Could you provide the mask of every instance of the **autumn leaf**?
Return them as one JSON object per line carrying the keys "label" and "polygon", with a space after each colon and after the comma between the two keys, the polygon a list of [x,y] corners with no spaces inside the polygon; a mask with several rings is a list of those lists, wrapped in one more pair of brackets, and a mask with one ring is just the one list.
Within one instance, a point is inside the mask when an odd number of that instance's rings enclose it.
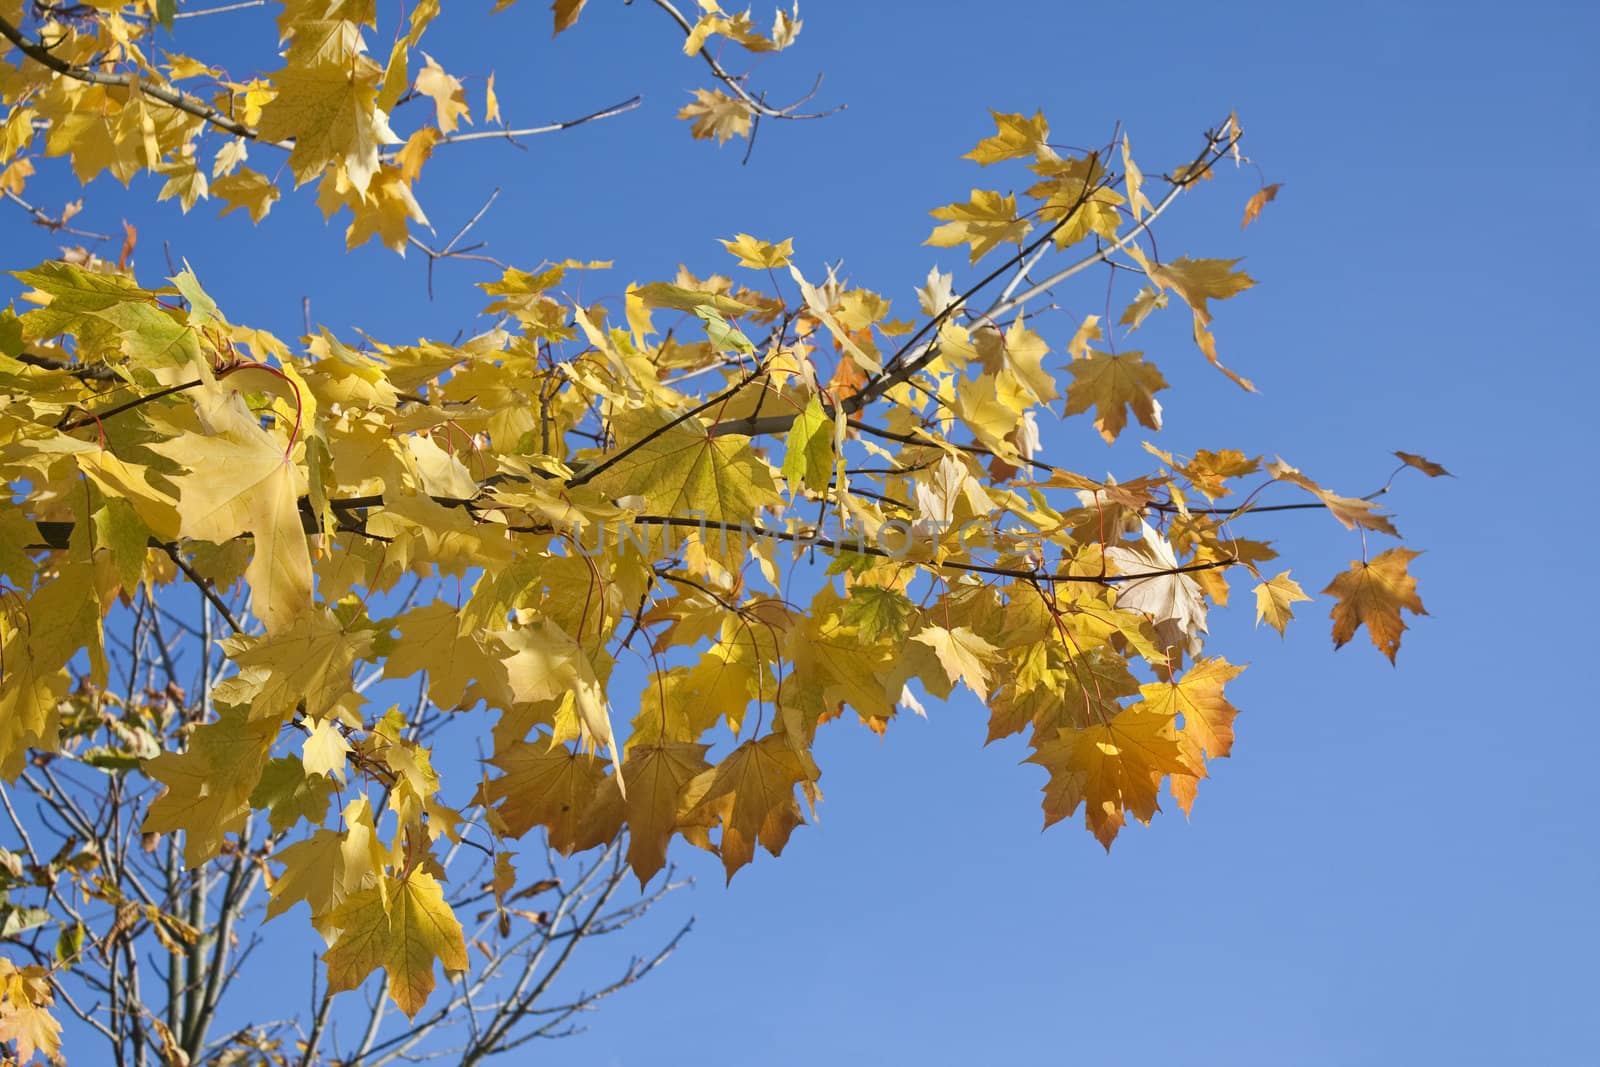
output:
{"label": "autumn leaf", "polygon": [[399,143],[376,106],[377,72],[351,73],[350,64],[326,62],[306,67],[286,67],[273,76],[279,92],[262,111],[258,133],[269,141],[294,141],[288,163],[299,185],[318,178],[330,164],[341,163],[352,186],[363,194],[379,168],[379,146]]}
{"label": "autumn leaf", "polygon": [[975,263],[983,256],[1003,242],[1019,242],[1031,230],[1031,223],[1018,217],[1015,196],[974,189],[968,202],[948,205],[931,211],[934,217],[945,221],[935,229],[925,243],[937,247],[950,247],[964,243],[969,245],[971,262]]}
{"label": "autumn leaf", "polygon": [[[273,204],[281,197],[281,192],[269,179],[249,168],[242,168],[237,172],[210,182],[209,192],[225,201],[225,206],[221,212],[224,216],[237,209],[245,209],[254,223],[260,223],[269,213]],[[206,189],[203,176],[200,180],[199,196],[205,196]]]}
{"label": "autumn leaf", "polygon": [[1259,191],[1252,195],[1247,203],[1241,224],[1241,229],[1245,228],[1257,219],[1266,204],[1274,200],[1281,186],[1278,182],[1261,187]]}
{"label": "autumn leaf", "polygon": [[343,732],[332,720],[325,719],[317,722],[311,729],[304,742],[302,764],[307,774],[317,774],[344,782],[346,764],[351,747]]}
{"label": "autumn leaf", "polygon": [[125,270],[135,250],[137,242],[137,228],[124,220],[122,224],[124,229],[124,236],[117,262],[117,270]]}
{"label": "autumn leaf", "polygon": [[1168,387],[1158,368],[1144,361],[1141,352],[1112,354],[1091,350],[1085,358],[1074,360],[1066,366],[1074,380],[1068,388],[1065,412],[1068,416],[1095,409],[1095,426],[1107,443],[1113,442],[1125,426],[1129,410],[1142,425],[1159,432],[1162,424],[1161,406],[1153,394]]}
{"label": "autumn leaf", "polygon": [[1158,714],[1181,716],[1183,722],[1176,736],[1187,771],[1170,771],[1170,786],[1177,802],[1186,815],[1191,814],[1198,778],[1207,777],[1206,764],[1208,760],[1229,757],[1234,739],[1233,722],[1239,711],[1223,697],[1224,686],[1245,670],[1220,658],[1197,660],[1182,677],[1172,681],[1146,684],[1140,690],[1144,705]]}
{"label": "autumn leaf", "polygon": [[1031,156],[1041,151],[1048,152],[1049,125],[1041,111],[1030,118],[1023,115],[990,111],[997,127],[997,133],[980,141],[976,147],[964,157],[986,166],[1009,159]]}
{"label": "autumn leaf", "polygon": [[574,26],[588,0],[554,0],[552,6],[554,25],[553,37]]}
{"label": "autumn leaf", "polygon": [[334,785],[323,775],[309,774],[301,761],[292,757],[280,757],[269,761],[263,769],[261,778],[249,797],[250,805],[257,810],[268,809],[270,827],[277,834],[283,833],[304,819],[313,825],[321,823],[326,816]]}
{"label": "autumn leaf", "polygon": [[1297,469],[1279,459],[1265,465],[1267,472],[1275,479],[1295,485],[1313,494],[1339,522],[1349,529],[1361,528],[1370,529],[1396,537],[1400,536],[1389,517],[1383,514],[1376,504],[1369,500],[1345,497],[1325,489]]}
{"label": "autumn leaf", "polygon": [[668,743],[630,749],[623,771],[630,787],[624,805],[630,831],[628,861],[643,887],[665,864],[668,845],[677,828],[680,803],[689,784],[695,777],[711,767],[704,757],[709,746],[701,744]]}
{"label": "autumn leaf", "polygon": [[721,145],[736,136],[747,138],[750,134],[753,114],[746,103],[719,90],[695,89],[695,101],[686,105],[678,112],[678,118],[692,121],[691,134],[696,139],[714,139]]}
{"label": "autumn leaf", "polygon": [[1080,729],[1064,726],[1054,737],[1043,740],[1027,761],[1045,767],[1050,773],[1043,803],[1046,827],[1073,815],[1082,805],[1088,827],[1108,851],[1129,813],[1146,824],[1157,812],[1159,787],[1166,775],[1188,775],[1194,770],[1185,760],[1174,723],[1175,715],[1141,702],[1123,709],[1107,721]]}
{"label": "autumn leaf", "polygon": [[733,434],[713,436],[698,417],[674,423],[647,416],[619,420],[618,432],[622,447],[613,459],[599,461],[605,466],[589,483],[613,499],[634,496],[643,497],[650,514],[671,515],[698,512],[713,522],[739,523],[758,516],[762,508],[782,503],[770,468],[751,447],[749,438]]}
{"label": "autumn leaf", "polygon": [[998,657],[998,649],[965,626],[948,629],[937,626],[928,626],[913,636],[912,640],[925,644],[933,649],[951,682],[964,681],[981,702],[988,699],[991,666]]}
{"label": "autumn leaf", "polygon": [[1255,391],[1251,382],[1222,365],[1217,355],[1214,338],[1208,328],[1212,319],[1208,302],[1213,299],[1227,299],[1255,285],[1255,280],[1245,273],[1234,269],[1239,260],[1179,258],[1165,264],[1147,263],[1147,276],[1157,285],[1174,291],[1192,310],[1195,341],[1210,363],[1245,389]]}
{"label": "autumn leaf", "polygon": [[576,719],[575,733],[585,751],[598,746],[608,748],[621,784],[621,764],[603,689],[586,650],[550,619],[539,619],[528,625],[512,630],[495,632],[492,637],[509,652],[501,661],[506,671],[510,693],[516,702],[526,702],[570,698]]}
{"label": "autumn leaf", "polygon": [[67,688],[68,678],[63,668],[75,652],[67,631],[36,632],[31,619],[13,610],[0,610],[0,663],[5,664],[0,689],[0,770],[9,778],[20,772],[26,750],[32,746],[48,751],[56,749],[59,717],[57,700]]}
{"label": "autumn leaf", "polygon": [[1122,583],[1118,586],[1116,602],[1120,609],[1148,613],[1156,627],[1157,635],[1165,646],[1187,648],[1192,654],[1200,648],[1202,634],[1207,630],[1207,609],[1198,584],[1189,574],[1177,573],[1180,566],[1169,542],[1147,523],[1142,523],[1142,542],[1136,545],[1119,544],[1106,549],[1104,555],[1122,574],[1151,575]]}
{"label": "autumn leaf", "polygon": [[36,1052],[41,1052],[54,1064],[65,1064],[61,1051],[61,1025],[49,1010],[54,1004],[55,997],[48,969],[40,964],[30,964],[19,968],[8,959],[0,959],[0,1043],[15,1043],[16,1063],[24,1064],[32,1060]]}
{"label": "autumn leaf", "polygon": [[685,814],[685,822],[720,822],[722,832],[719,848],[729,882],[739,868],[751,862],[758,842],[775,856],[781,853],[794,827],[803,822],[793,790],[797,784],[811,779],[811,773],[781,734],[770,734],[757,741],[748,741],[734,749],[711,771],[709,784],[696,805]]}
{"label": "autumn leaf", "polygon": [[1402,608],[1418,615],[1427,614],[1416,591],[1416,582],[1408,573],[1409,562],[1422,553],[1404,548],[1393,548],[1382,553],[1369,562],[1353,561],[1349,570],[1337,576],[1323,592],[1339,599],[1332,611],[1334,647],[1341,647],[1350,640],[1360,626],[1365,625],[1375,646],[1394,662],[1406,626],[1401,617]]}
{"label": "autumn leaf", "polygon": [[271,632],[286,628],[310,605],[312,577],[309,554],[298,508],[300,477],[286,455],[282,444],[253,419],[234,393],[218,393],[204,409],[212,431],[209,435],[189,435],[149,446],[180,465],[185,471],[174,479],[179,488],[180,536],[220,544],[247,533],[254,537],[255,551],[245,574],[254,592],[253,610]]}
{"label": "autumn leaf", "polygon": [[786,439],[785,457],[781,473],[791,487],[802,485],[813,492],[819,493],[826,489],[832,477],[834,464],[834,423],[825,414],[817,397],[813,396],[791,426]]}
{"label": "autumn leaf", "polygon": [[342,932],[323,957],[328,966],[328,988],[333,993],[357,988],[372,971],[381,967],[386,972],[390,997],[407,1016],[413,1019],[433,991],[436,960],[447,972],[465,970],[469,964],[461,927],[443,896],[443,890],[432,874],[414,869],[401,877],[385,876],[383,884],[355,893],[330,915],[329,921]]}
{"label": "autumn leaf", "polygon": [[486,124],[499,122],[501,117],[498,96],[495,89],[495,75],[492,71],[486,80],[485,91],[485,103],[484,120]]}
{"label": "autumn leaf", "polygon": [[732,240],[719,240],[729,253],[737,257],[741,266],[757,269],[769,269],[787,266],[793,251],[792,240],[787,238],[775,245],[755,238],[748,234],[740,233]]}
{"label": "autumn leaf", "polygon": [[505,773],[489,782],[484,789],[485,800],[494,806],[512,836],[521,837],[537,825],[547,828],[551,847],[565,853],[576,848],[582,816],[605,777],[604,762],[591,755],[573,752],[564,745],[550,745],[548,735],[516,744],[491,756],[490,763]]}
{"label": "autumn leaf", "polygon": [[1399,458],[1407,465],[1421,471],[1430,477],[1454,476],[1439,464],[1418,455],[1396,450],[1393,454]]}
{"label": "autumn leaf", "polygon": [[1293,616],[1291,605],[1296,602],[1307,601],[1311,599],[1294,580],[1289,577],[1290,571],[1285,571],[1269,580],[1260,582],[1254,588],[1257,606],[1256,624],[1265,621],[1282,635],[1288,622]]}
{"label": "autumn leaf", "polygon": [[243,708],[224,708],[217,721],[196,728],[184,753],[165,752],[144,765],[145,774],[165,787],[162,794],[151,803],[143,823],[144,832],[185,832],[184,861],[192,869],[219,854],[225,835],[240,832],[251,809],[249,799],[261,777],[265,757],[279,729],[280,721],[269,718],[251,720]]}
{"label": "autumn leaf", "polygon": [[430,98],[434,103],[437,127],[446,134],[454,132],[462,120],[471,123],[469,107],[466,102],[464,88],[460,80],[446,73],[433,58],[424,52],[425,69],[417,74],[415,82],[416,91]]}

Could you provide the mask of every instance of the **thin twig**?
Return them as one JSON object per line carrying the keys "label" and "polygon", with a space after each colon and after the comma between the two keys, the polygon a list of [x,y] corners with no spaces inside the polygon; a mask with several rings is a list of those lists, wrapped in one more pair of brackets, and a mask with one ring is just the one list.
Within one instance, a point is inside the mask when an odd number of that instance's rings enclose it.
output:
{"label": "thin twig", "polygon": [[[82,230],[69,226],[64,218],[52,216],[9,189],[4,191],[5,198],[21,207],[33,217],[35,224],[54,232],[61,232],[76,236],[99,241],[109,241],[111,236],[93,231]],[[5,21],[0,18],[0,27]]]}
{"label": "thin twig", "polygon": [[199,590],[202,594],[219,612],[235,634],[243,633],[243,628],[232,614],[227,605],[216,592],[212,582],[198,573],[183,557],[175,545],[163,545],[164,550],[174,563]]}

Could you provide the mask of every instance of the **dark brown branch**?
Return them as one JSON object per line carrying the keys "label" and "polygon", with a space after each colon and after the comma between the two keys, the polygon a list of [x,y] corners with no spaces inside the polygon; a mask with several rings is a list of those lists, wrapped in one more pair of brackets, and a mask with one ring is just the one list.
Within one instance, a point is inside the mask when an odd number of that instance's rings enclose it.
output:
{"label": "dark brown branch", "polygon": [[80,379],[105,382],[123,382],[121,377],[110,365],[100,364],[80,364],[75,362],[24,351],[16,357],[22,363],[41,369],[64,372]]}
{"label": "dark brown branch", "polygon": [[758,364],[756,368],[735,384],[694,407],[680,414],[634,442],[614,453],[598,464],[568,479],[566,485],[571,488],[583,485],[614,465],[676,427],[734,396],[764,374],[764,365]]}
{"label": "dark brown branch", "polygon": [[136,408],[143,405],[186,390],[203,385],[202,379],[194,379],[143,395],[101,411],[90,412],[77,419],[65,422],[57,427],[59,431],[65,433],[73,431]]}
{"label": "dark brown branch", "polygon": [[732,533],[748,533],[752,536],[893,560],[920,566],[1046,583],[1078,583],[1110,585],[1147,579],[1225,568],[1240,561],[1231,557],[1160,570],[1119,575],[1083,575],[1047,574],[1040,571],[952,561],[915,559],[862,543],[704,519],[667,516],[641,516],[633,518],[634,523],[676,528],[721,530]]}
{"label": "dark brown branch", "polygon": [[243,633],[243,629],[226,604],[217,593],[211,580],[199,574],[182,556],[177,546],[172,544],[163,544],[162,547],[174,563],[220,613],[235,634]]}

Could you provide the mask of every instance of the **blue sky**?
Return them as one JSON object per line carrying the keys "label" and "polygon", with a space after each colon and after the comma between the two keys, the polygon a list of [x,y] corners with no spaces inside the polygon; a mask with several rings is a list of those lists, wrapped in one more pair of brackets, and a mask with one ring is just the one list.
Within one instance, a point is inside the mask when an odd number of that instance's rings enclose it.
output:
{"label": "blue sky", "polygon": [[[1595,445],[1592,256],[1597,234],[1597,9],[1582,3],[1159,4],[1095,9],[1045,2],[805,5],[801,45],[761,71],[777,95],[826,71],[821,100],[851,107],[825,122],[764,127],[751,162],[692,142],[671,115],[701,78],[656,12],[597,1],[576,30],[551,44],[545,6],[525,0],[485,40],[469,11],[447,11],[429,48],[452,73],[496,75],[510,121],[534,125],[645,92],[641,111],[514,149],[494,142],[439,151],[419,192],[441,234],[453,233],[497,183],[503,194],[476,234],[518,264],[578,255],[619,261],[585,296],[616,294],[629,279],[732,266],[712,237],[792,236],[808,272],[841,256],[851,277],[908,307],[929,266],[961,267],[963,257],[924,248],[930,207],[964,197],[981,172],[957,158],[991,128],[984,109],[1045,111],[1059,140],[1097,143],[1121,120],[1147,170],[1192,156],[1199,131],[1237,108],[1251,155],[1284,190],[1244,235],[1236,220],[1254,177],[1230,176],[1175,210],[1161,241],[1203,255],[1243,256],[1259,287],[1217,309],[1223,356],[1262,388],[1242,395],[1171,334],[1151,354],[1169,378],[1163,448],[1232,447],[1280,455],[1325,483],[1355,494],[1383,484],[1396,447],[1441,460],[1457,479],[1402,478],[1392,499],[1429,612],[1407,633],[1396,669],[1365,641],[1333,654],[1322,600],[1281,641],[1240,607],[1213,615],[1212,648],[1252,666],[1229,691],[1243,712],[1234,758],[1217,765],[1188,823],[1175,810],[1122,834],[1109,858],[1079,824],[1039,833],[1039,773],[1017,744],[982,747],[985,715],[969,694],[895,725],[884,740],[840,724],[818,734],[826,804],[777,861],[763,855],[725,890],[714,862],[684,856],[700,887],[662,910],[660,926],[692,910],[697,928],[665,970],[606,1005],[583,1036],[538,1049],[549,1063],[963,1063],[1071,1057],[1096,1064],[1590,1063],[1600,857],[1585,741],[1593,698],[1565,676],[1591,654],[1581,597],[1594,591],[1587,536],[1597,515],[1583,476]],[[307,195],[285,199],[262,228],[199,207],[188,217],[102,182],[90,190],[88,224],[138,223],[142,279],[163,272],[159,240],[187,259],[230,317],[296,335],[304,295],[317,321],[394,340],[474,329],[479,271],[442,263],[429,303],[420,262],[371,247],[348,256]],[[1325,517],[1289,514],[1269,528],[1308,591],[1321,588],[1360,548]],[[1053,457],[1087,473],[1140,471],[1137,454],[1075,426],[1046,435]],[[49,255],[54,241],[1,214],[8,266]],[[1071,329],[1058,318],[1047,336],[1060,351]]]}

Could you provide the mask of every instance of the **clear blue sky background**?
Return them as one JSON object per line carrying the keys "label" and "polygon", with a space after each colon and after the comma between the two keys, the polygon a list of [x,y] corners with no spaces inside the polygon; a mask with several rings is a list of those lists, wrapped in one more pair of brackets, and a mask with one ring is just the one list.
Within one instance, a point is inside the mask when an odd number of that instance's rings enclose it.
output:
{"label": "clear blue sky background", "polygon": [[[1592,1064],[1600,842],[1593,820],[1588,596],[1593,595],[1594,299],[1600,17],[1590,3],[1157,4],[1095,8],[1056,2],[807,4],[801,46],[762,70],[777,91],[828,72],[821,99],[851,107],[826,123],[764,127],[751,164],[691,141],[670,115],[701,76],[655,11],[597,0],[578,29],[552,45],[545,5],[523,0],[486,39],[466,9],[448,10],[429,48],[453,73],[494,71],[509,119],[531,125],[646,92],[641,112],[514,149],[494,142],[438,153],[420,192],[441,233],[449,235],[498,183],[504,193],[478,232],[507,260],[614,256],[589,298],[674,268],[729,269],[714,236],[793,236],[807,269],[842,256],[853,279],[894,297],[903,312],[929,266],[962,259],[922,247],[929,207],[963,197],[980,172],[956,158],[990,128],[983,108],[1047,112],[1059,140],[1098,143],[1122,120],[1147,171],[1192,155],[1198,131],[1237,108],[1253,156],[1284,191],[1246,234],[1236,225],[1253,176],[1230,177],[1175,211],[1162,248],[1242,256],[1261,285],[1218,309],[1223,355],[1262,387],[1260,397],[1238,393],[1172,333],[1152,352],[1173,384],[1162,446],[1180,451],[1229,445],[1283,457],[1347,493],[1382,484],[1396,447],[1438,458],[1458,479],[1403,478],[1393,498],[1430,614],[1408,632],[1396,670],[1365,641],[1333,654],[1322,600],[1282,640],[1252,627],[1247,603],[1213,617],[1213,648],[1253,665],[1231,690],[1242,714],[1234,759],[1218,764],[1188,823],[1176,811],[1123,833],[1110,857],[1076,824],[1039,834],[1039,769],[1019,766],[1020,744],[982,745],[985,715],[968,694],[894,726],[884,741],[842,723],[819,735],[826,804],[779,861],[763,856],[725,891],[713,861],[685,856],[701,884],[658,917],[698,914],[696,930],[664,971],[605,1006],[584,1036],[535,1050],[557,1064],[969,1063],[1069,1059],[1098,1064]],[[306,195],[284,200],[261,229],[200,207],[188,217],[102,183],[91,189],[89,223],[137,222],[141,278],[164,273],[158,239],[189,260],[231,317],[297,335],[302,295],[333,330],[361,325],[392,341],[473,329],[481,272],[442,264],[429,304],[419,263],[371,247],[346,257]],[[1359,551],[1358,542],[1322,517],[1292,514],[1271,525],[1298,577],[1314,592]],[[1144,466],[1078,428],[1047,436],[1054,458],[1091,473]],[[8,265],[48,254],[53,241],[1,215]]]}

